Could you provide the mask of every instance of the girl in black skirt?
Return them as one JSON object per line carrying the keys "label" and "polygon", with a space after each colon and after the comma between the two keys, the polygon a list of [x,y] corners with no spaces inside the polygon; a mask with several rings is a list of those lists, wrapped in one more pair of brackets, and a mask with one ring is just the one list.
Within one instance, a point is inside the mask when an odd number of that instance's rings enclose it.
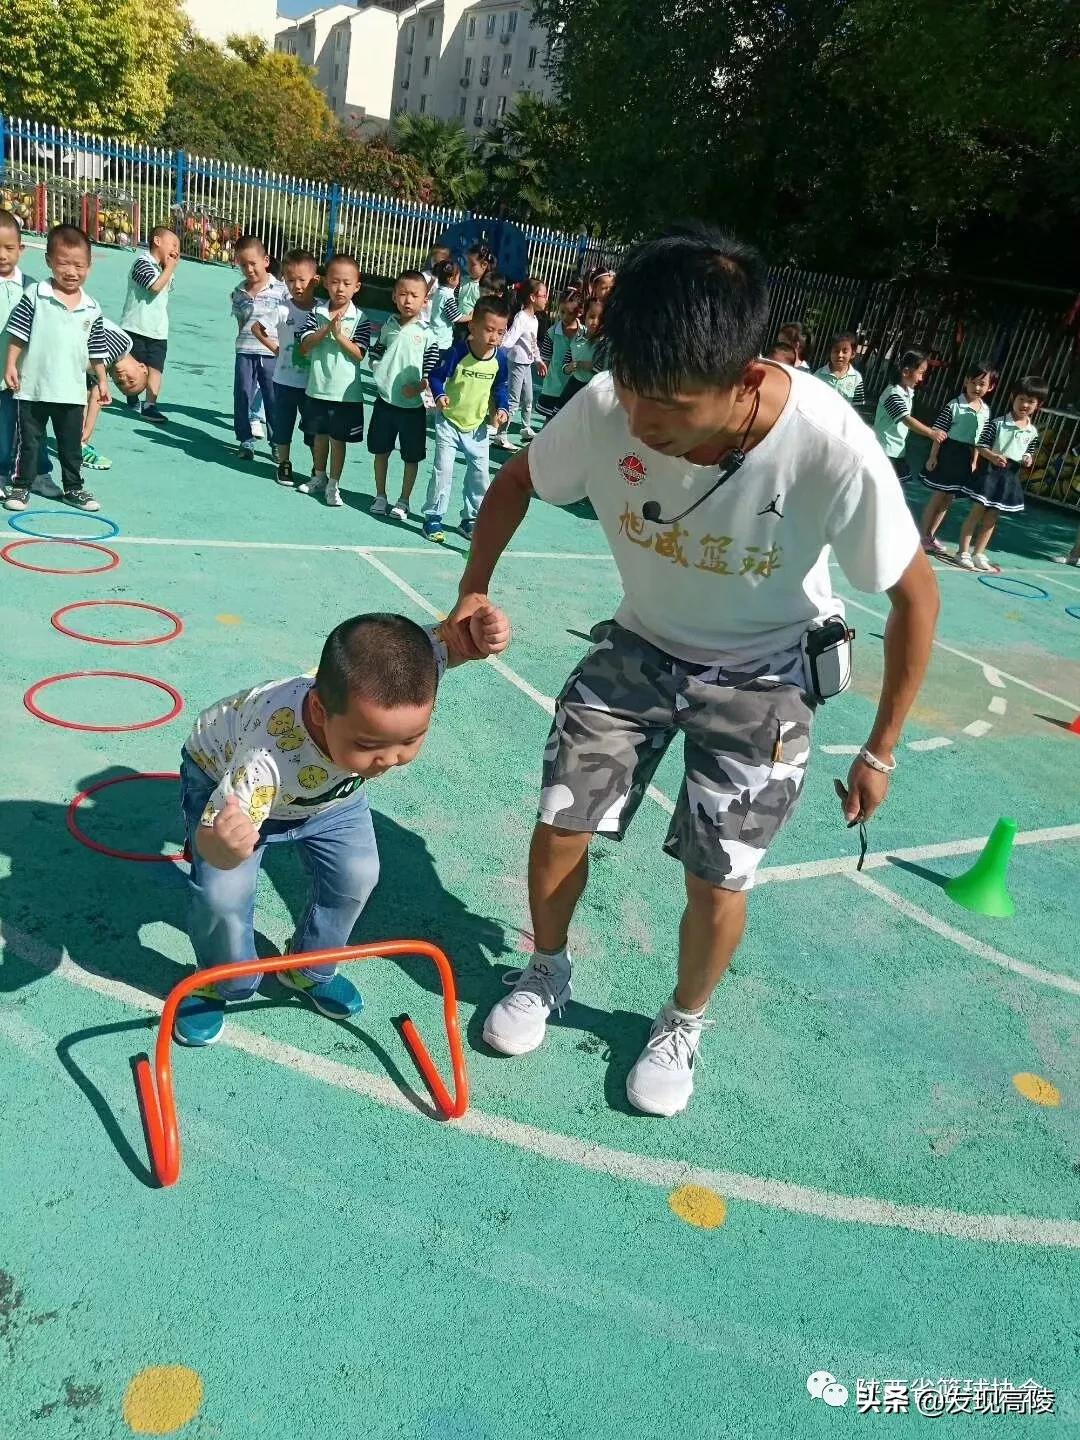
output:
{"label": "girl in black skirt", "polygon": [[976,460],[976,448],[988,416],[988,409],[982,397],[992,388],[994,377],[991,366],[981,361],[969,365],[965,371],[962,392],[956,399],[944,404],[934,423],[934,428],[946,432],[948,438],[941,444],[933,442],[921,479],[933,492],[923,512],[921,527],[923,548],[927,553],[945,555],[945,548],[936,538],[936,533],[948,513],[953,497],[970,483]]}
{"label": "girl in black skirt", "polygon": [[1031,467],[1038,444],[1038,432],[1033,423],[1033,417],[1048,395],[1048,385],[1041,377],[1029,376],[1020,380],[1014,388],[1009,413],[987,421],[979,438],[977,450],[981,462],[961,492],[975,502],[962,527],[956,561],[963,568],[996,573],[1001,569],[987,558],[986,553],[1000,514],[1022,512],[1025,502],[1021,479],[1022,471]]}

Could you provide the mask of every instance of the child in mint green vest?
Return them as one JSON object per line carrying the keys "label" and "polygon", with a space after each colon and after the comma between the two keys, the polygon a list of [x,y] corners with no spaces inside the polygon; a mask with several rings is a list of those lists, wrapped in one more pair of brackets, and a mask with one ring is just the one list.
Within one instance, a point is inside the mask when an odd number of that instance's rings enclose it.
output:
{"label": "child in mint green vest", "polygon": [[[168,306],[173,280],[180,256],[179,237],[168,226],[158,226],[153,229],[148,250],[137,256],[130,271],[121,325],[131,338],[133,358],[147,367],[148,379],[141,411],[143,418],[155,423],[164,423],[165,417],[158,407],[166,357],[169,328]],[[128,397],[128,408],[138,408],[138,397]]]}
{"label": "child in mint green vest", "polygon": [[560,320],[549,328],[541,344],[541,357],[548,368],[540,393],[538,408],[547,418],[553,415],[562,407],[569,376],[564,367],[570,359],[571,345],[575,338],[584,334],[584,328],[581,320],[582,296],[578,287],[569,287],[560,298]]}
{"label": "child in mint green vest", "polygon": [[[28,282],[23,277],[19,264],[23,248],[22,231],[13,213],[0,208],[0,331],[6,327],[8,318],[23,294]],[[17,404],[14,394],[0,381],[0,484],[5,487],[11,475],[17,432]]]}

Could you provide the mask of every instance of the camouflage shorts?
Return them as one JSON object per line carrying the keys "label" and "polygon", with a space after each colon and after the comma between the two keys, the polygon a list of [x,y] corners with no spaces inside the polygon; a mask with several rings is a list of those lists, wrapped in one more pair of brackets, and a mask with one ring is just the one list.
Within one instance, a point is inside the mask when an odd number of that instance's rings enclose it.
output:
{"label": "camouflage shorts", "polygon": [[684,735],[685,776],[663,848],[695,876],[729,890],[749,889],[768,847],[797,802],[808,758],[813,704],[804,691],[803,661],[798,649],[742,669],[697,665],[670,656],[612,620],[592,629],[593,647],[573,671],[560,695],[545,752],[539,820],[565,830],[623,836],[663,756],[678,731]]}

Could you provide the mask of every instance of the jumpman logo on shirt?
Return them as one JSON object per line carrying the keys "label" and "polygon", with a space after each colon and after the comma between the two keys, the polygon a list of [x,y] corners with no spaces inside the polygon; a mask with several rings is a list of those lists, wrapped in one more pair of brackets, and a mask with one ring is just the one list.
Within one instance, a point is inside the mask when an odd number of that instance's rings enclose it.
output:
{"label": "jumpman logo on shirt", "polygon": [[761,511],[757,512],[760,517],[770,513],[774,514],[779,518],[783,518],[783,512],[777,507],[781,497],[780,493],[777,493],[773,500],[765,507]]}

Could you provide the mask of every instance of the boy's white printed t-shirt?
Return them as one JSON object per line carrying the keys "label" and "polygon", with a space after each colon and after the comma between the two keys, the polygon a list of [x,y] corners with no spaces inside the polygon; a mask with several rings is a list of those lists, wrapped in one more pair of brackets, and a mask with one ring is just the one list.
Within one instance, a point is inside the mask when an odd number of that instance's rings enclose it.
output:
{"label": "boy's white printed t-shirt", "polygon": [[[767,658],[796,645],[811,624],[844,611],[829,578],[830,548],[851,584],[866,592],[881,592],[896,583],[918,550],[918,533],[893,470],[873,434],[845,400],[807,373],[780,366],[790,381],[790,395],[776,423],[727,482],[683,520],[671,520],[709,490],[723,467],[698,465],[651,450],[632,437],[609,372],[600,373],[530,444],[528,457],[532,486],[541,498],[563,506],[589,498],[604,530],[622,579],[624,598],[615,619],[663,651],[694,663],[744,663]],[[652,500],[660,506],[660,523],[646,521],[642,509]]]}
{"label": "boy's white printed t-shirt", "polygon": [[268,275],[268,284],[254,296],[248,293],[244,285],[237,286],[230,296],[231,312],[240,325],[235,344],[236,353],[255,354],[271,359],[271,352],[252,334],[252,327],[258,320],[269,335],[275,333],[278,308],[289,299],[288,289],[281,280]]}
{"label": "boy's white printed t-shirt", "polygon": [[[184,747],[192,762],[218,783],[204,810],[201,823],[210,826],[233,794],[254,825],[261,826],[266,820],[301,822],[349,799],[364,782],[362,777],[338,767],[318,747],[303,723],[303,703],[315,681],[307,675],[267,683],[221,700],[200,713]],[[432,639],[440,678],[446,666],[446,647]]]}
{"label": "boy's white printed t-shirt", "polygon": [[274,376],[275,385],[305,390],[311,367],[310,357],[303,354],[299,340],[313,310],[300,308],[290,297],[277,308],[276,327],[267,327],[269,334],[276,334],[279,347]]}

